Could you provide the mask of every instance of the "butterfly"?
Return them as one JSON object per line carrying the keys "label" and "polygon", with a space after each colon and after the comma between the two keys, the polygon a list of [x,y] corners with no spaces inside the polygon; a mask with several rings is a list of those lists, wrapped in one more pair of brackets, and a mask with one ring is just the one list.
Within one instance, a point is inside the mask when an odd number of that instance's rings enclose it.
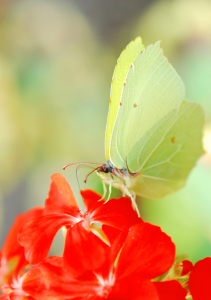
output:
{"label": "butterfly", "polygon": [[203,152],[202,141],[202,131],[204,120],[204,114],[200,105],[185,100],[185,90],[183,82],[162,51],[159,41],[144,48],[140,36],[128,44],[119,57],[113,74],[110,95],[110,101],[105,138],[105,147],[106,163],[98,166],[95,170],[102,179],[104,188],[104,199],[106,195],[106,184],[109,184],[109,200],[112,186],[119,189],[132,200],[133,206],[138,210],[134,196],[139,195],[151,199],[159,199],[182,188],[190,172]]}

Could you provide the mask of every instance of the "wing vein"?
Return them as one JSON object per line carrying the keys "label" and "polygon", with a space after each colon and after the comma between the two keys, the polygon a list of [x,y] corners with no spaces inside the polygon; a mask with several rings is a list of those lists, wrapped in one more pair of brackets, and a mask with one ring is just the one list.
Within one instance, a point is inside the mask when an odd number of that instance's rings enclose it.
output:
{"label": "wing vein", "polygon": [[[152,155],[154,152],[159,146],[162,142],[169,131],[178,120],[179,118],[178,116],[173,123],[172,121],[172,123],[165,132],[160,140],[157,144],[156,147],[153,148],[153,149],[142,165],[142,167],[140,169],[143,167]],[[141,152],[140,152],[138,157],[140,158]]]}

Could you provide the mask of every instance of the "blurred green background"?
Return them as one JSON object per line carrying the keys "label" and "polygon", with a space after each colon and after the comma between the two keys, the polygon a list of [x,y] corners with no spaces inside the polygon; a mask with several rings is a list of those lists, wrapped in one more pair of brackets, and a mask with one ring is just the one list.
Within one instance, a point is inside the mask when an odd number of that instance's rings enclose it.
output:
{"label": "blurred green background", "polygon": [[[78,200],[81,201],[74,166],[62,172],[63,165],[73,162],[105,162],[104,147],[104,137],[109,101],[110,83],[114,67],[119,54],[128,43],[138,35],[142,36],[145,46],[161,39],[164,52],[185,82],[187,99],[200,103],[205,110],[205,120],[204,141],[206,153],[199,161],[189,177],[185,188],[171,196],[161,200],[138,199],[141,215],[144,220],[160,226],[176,243],[178,255],[184,254],[193,261],[211,255],[211,71],[211,0],[160,0],[154,1],[134,0],[130,1],[122,0],[111,1],[87,0],[64,1],[60,0],[19,0],[13,1],[1,0],[0,5],[0,177],[1,245],[14,219],[15,215],[37,205],[43,205],[48,193],[51,173],[61,172],[69,182]],[[82,182],[90,169],[84,166],[78,170],[78,177],[81,189],[88,187],[102,193],[102,183],[97,175],[90,176],[86,187]],[[58,236],[51,253],[61,253],[63,238]],[[119,192],[114,190],[113,197],[120,196]]]}

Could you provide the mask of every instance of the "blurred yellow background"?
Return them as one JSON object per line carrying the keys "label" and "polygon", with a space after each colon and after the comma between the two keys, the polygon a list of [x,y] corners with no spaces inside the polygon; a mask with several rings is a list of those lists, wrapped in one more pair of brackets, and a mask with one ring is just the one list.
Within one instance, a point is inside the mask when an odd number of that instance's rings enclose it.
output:
{"label": "blurred yellow background", "polygon": [[[204,141],[206,152],[190,175],[185,188],[171,196],[161,200],[138,199],[141,215],[144,220],[160,226],[176,243],[178,255],[185,255],[193,261],[211,255],[211,71],[211,0],[201,0],[114,1],[84,0],[67,1],[59,0],[25,0],[7,1],[0,2],[0,165],[1,245],[15,215],[37,205],[43,205],[48,193],[51,173],[61,172],[69,182],[78,200],[81,201],[74,166],[62,172],[63,165],[73,162],[105,162],[104,149],[104,137],[109,101],[110,83],[114,67],[119,54],[128,43],[138,35],[142,36],[145,46],[160,39],[164,52],[185,82],[187,99],[200,103],[205,110],[205,120]],[[81,189],[90,188],[102,193],[102,183],[97,175],[90,176],[86,187],[82,182],[90,169],[84,166],[78,170],[78,177]],[[58,236],[58,242],[53,245],[52,253],[61,253],[62,238]],[[120,196],[119,192],[114,190],[113,196]]]}

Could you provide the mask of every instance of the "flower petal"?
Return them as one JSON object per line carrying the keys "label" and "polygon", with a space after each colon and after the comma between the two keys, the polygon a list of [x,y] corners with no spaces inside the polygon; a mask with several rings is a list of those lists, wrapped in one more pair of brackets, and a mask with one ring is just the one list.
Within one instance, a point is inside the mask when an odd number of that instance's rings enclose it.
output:
{"label": "flower petal", "polygon": [[189,287],[193,300],[210,299],[211,291],[211,257],[208,257],[204,259],[197,262],[194,266],[190,274],[189,281]]}
{"label": "flower petal", "polygon": [[62,213],[69,214],[79,219],[81,215],[81,211],[76,201],[73,193],[68,183],[64,177],[59,173],[54,173],[51,177],[52,182],[50,186],[49,197],[46,199],[45,204],[45,214],[60,214]]}
{"label": "flower petal", "polygon": [[3,255],[1,249],[0,252],[0,268],[2,264],[2,259]]}
{"label": "flower petal", "polygon": [[174,280],[171,281],[161,282],[154,282],[154,284],[158,292],[159,296],[159,300],[170,300],[168,299],[175,300],[185,300],[186,298],[187,291],[183,288],[182,287],[178,281]]}
{"label": "flower petal", "polygon": [[193,267],[193,265],[191,261],[187,260],[183,260],[181,263],[182,267],[182,272],[181,276],[183,276],[189,273]]}
{"label": "flower petal", "polygon": [[[45,291],[50,289],[49,288],[55,284],[59,286],[61,281],[64,276],[63,277],[62,262],[62,257],[54,256],[52,256],[47,258],[42,262],[25,273],[23,277],[23,283],[22,287],[25,292],[31,296],[37,299],[45,299],[39,295],[41,295],[45,294]],[[52,294],[54,294],[54,291],[52,291]],[[51,288],[50,291],[48,292],[51,292]]]}
{"label": "flower petal", "polygon": [[36,298],[36,295],[39,290],[41,287],[42,278],[41,277],[41,272],[36,266],[28,271],[23,275],[23,280],[22,287],[23,291],[32,297]]}
{"label": "flower petal", "polygon": [[107,299],[110,300],[129,300],[127,299],[134,300],[159,300],[159,295],[158,297],[157,291],[154,285],[150,280],[137,276],[129,276],[129,277],[116,281],[112,291],[111,292]]}
{"label": "flower petal", "polygon": [[8,233],[3,245],[2,250],[3,257],[4,257],[8,260],[17,255],[22,255],[24,251],[24,248],[18,243],[17,239],[17,235],[20,230],[26,223],[43,215],[43,209],[45,208],[39,207],[35,207],[24,213],[17,215]]}
{"label": "flower petal", "polygon": [[0,300],[10,300],[10,298],[8,294],[2,294],[4,295],[0,295]]}
{"label": "flower petal", "polygon": [[62,226],[66,225],[70,225],[74,224],[75,220],[74,218],[68,215],[58,215],[52,214],[50,215],[46,215],[41,217],[26,224],[18,234],[18,241],[25,249],[25,255],[27,260],[32,264],[36,264],[43,260],[47,256],[54,237],[57,232]]}
{"label": "flower petal", "polygon": [[101,207],[105,202],[105,200],[104,199],[100,200],[102,198],[101,195],[89,189],[85,189],[87,190],[80,191],[81,195],[82,195],[85,208],[86,211],[90,213],[91,213],[99,207]]}
{"label": "flower petal", "polygon": [[101,229],[103,228],[101,228],[94,223],[90,226],[90,231],[103,241],[103,242],[109,246],[110,246],[110,242],[104,231]]}
{"label": "flower petal", "polygon": [[97,207],[93,212],[91,216],[92,223],[93,222],[100,222],[107,225],[123,230],[126,230],[131,226],[137,223],[142,219],[138,218],[137,212],[133,209],[131,200],[128,198],[122,197],[118,199],[112,199],[102,205]]}
{"label": "flower petal", "polygon": [[152,225],[148,223],[142,222],[142,223],[132,226],[129,231],[128,235],[122,249],[117,266],[116,275],[119,278],[131,274],[135,272],[138,273],[144,277],[151,279],[161,275],[167,271],[170,268],[174,261],[175,255],[175,246],[171,240],[171,238],[161,231],[161,229],[157,226]]}
{"label": "flower petal", "polygon": [[82,223],[83,222],[79,222],[69,229],[67,231],[66,239],[65,243],[65,247],[63,255],[65,268],[71,273],[71,275],[76,277],[88,270],[94,270],[102,265],[106,259],[106,255],[108,246],[106,245],[97,237],[91,232],[89,232],[83,228]]}
{"label": "flower petal", "polygon": [[[122,230],[117,229],[113,227],[108,226],[103,224],[102,227],[102,229],[105,233],[108,238],[111,245],[115,242],[116,238],[118,237],[121,232],[122,234]],[[125,239],[127,235],[127,230],[125,233]]]}
{"label": "flower petal", "polygon": [[91,280],[87,280],[90,276],[86,276],[81,280],[76,279],[71,277],[67,270],[62,268],[60,262],[60,258],[56,257],[49,257],[37,266],[40,270],[42,274],[42,281],[45,283],[45,287],[43,289],[39,289],[38,299],[73,299],[82,300],[88,298],[91,300],[98,300],[99,294],[102,295],[103,288],[97,281],[95,276],[91,276]]}
{"label": "flower petal", "polygon": [[125,231],[119,230],[115,228],[107,226],[108,225],[103,225],[102,228],[108,237],[110,241],[111,247],[108,248],[105,262],[99,269],[95,271],[98,275],[106,280],[106,278],[108,278],[110,273],[113,272],[114,264],[121,249],[124,243],[127,236],[127,232]]}

